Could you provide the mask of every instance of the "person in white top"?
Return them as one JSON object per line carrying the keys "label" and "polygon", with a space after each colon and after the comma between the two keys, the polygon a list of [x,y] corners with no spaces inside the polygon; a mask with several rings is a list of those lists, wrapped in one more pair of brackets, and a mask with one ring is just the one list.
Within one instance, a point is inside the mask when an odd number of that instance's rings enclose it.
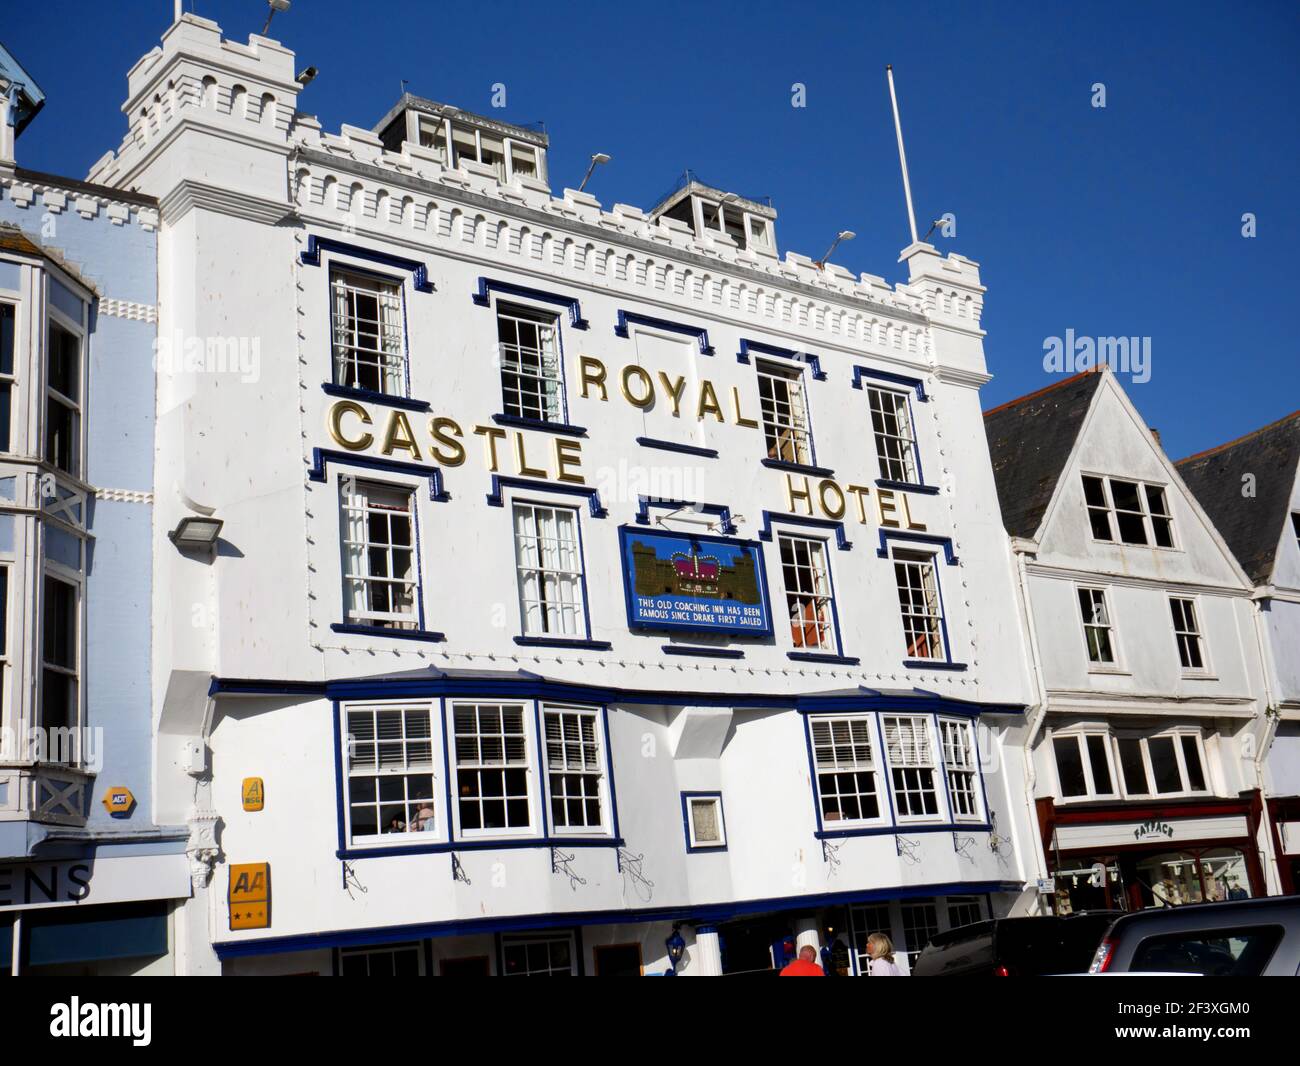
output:
{"label": "person in white top", "polygon": [[874,933],[867,938],[867,952],[870,958],[869,971],[870,976],[904,976],[903,972],[894,961],[894,952],[892,943],[889,937],[882,933]]}

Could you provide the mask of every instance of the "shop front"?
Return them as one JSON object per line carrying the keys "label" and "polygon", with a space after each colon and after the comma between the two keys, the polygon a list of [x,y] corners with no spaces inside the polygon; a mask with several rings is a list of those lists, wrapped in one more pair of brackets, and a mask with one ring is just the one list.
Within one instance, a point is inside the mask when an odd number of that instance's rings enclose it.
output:
{"label": "shop front", "polygon": [[1037,802],[1049,872],[1054,880],[1053,911],[1061,915],[1087,910],[1129,910],[1250,898],[1267,894],[1258,844],[1262,805],[1258,791],[1230,800],[1171,801],[1158,804],[1057,805],[1048,797]]}
{"label": "shop front", "polygon": [[1294,894],[1300,891],[1300,796],[1268,798],[1267,803],[1273,835],[1274,849],[1278,864],[1281,889],[1283,894]]}

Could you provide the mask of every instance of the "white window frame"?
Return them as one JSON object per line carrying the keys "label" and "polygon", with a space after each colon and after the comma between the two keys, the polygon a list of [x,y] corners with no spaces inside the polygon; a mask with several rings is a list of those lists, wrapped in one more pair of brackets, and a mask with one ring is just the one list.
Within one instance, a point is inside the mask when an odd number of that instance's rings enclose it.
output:
{"label": "white window frame", "polygon": [[[789,624],[791,645],[796,651],[831,654],[840,654],[834,589],[830,568],[827,541],[820,538],[784,532],[777,532],[778,556]],[[817,643],[807,644],[807,630],[812,627]],[[792,589],[789,579],[792,568],[798,587]],[[786,545],[790,547],[792,562],[786,563]],[[808,619],[803,612],[812,609],[813,617]],[[800,633],[800,644],[795,637],[796,625]]]}
{"label": "white window frame", "polygon": [[[511,502],[511,515],[521,632],[524,637],[561,641],[585,641],[590,639],[580,514],[577,508],[566,505],[521,499]],[[544,549],[545,536],[539,523],[540,512],[550,512],[553,518],[555,533],[555,566],[549,566]],[[572,524],[572,541],[564,541],[560,514],[566,515]],[[519,514],[526,511],[529,516],[529,531],[521,535]],[[529,560],[520,536],[526,536],[532,547],[532,555]],[[562,626],[567,613],[572,617],[574,629],[568,632]],[[577,568],[564,568],[566,548]],[[547,588],[553,588],[561,594],[554,602],[547,595]],[[561,628],[549,628],[552,613],[560,620]],[[534,578],[535,595],[528,596],[529,576]],[[567,601],[563,593],[567,586],[571,597]]]}
{"label": "white window frame", "polygon": [[[688,848],[692,850],[727,850],[727,838],[722,797],[720,793],[687,792],[682,795],[685,806],[685,814]],[[718,839],[705,841],[697,838],[694,811],[696,805],[713,807],[718,831]]]}
{"label": "white window frame", "polygon": [[[41,378],[44,385],[41,416],[40,456],[54,469],[75,479],[84,480],[85,468],[85,397],[87,378],[88,346],[87,332],[83,323],[76,322],[48,301],[47,308]],[[74,399],[55,389],[50,382],[50,366],[53,330],[55,326],[72,335],[77,341],[77,377],[78,399]],[[74,430],[73,469],[69,470],[57,464],[53,455],[49,454],[50,408],[52,402],[71,410]],[[47,278],[47,285],[55,285],[55,280]]]}
{"label": "white window frame", "polygon": [[[1095,542],[1131,547],[1146,547],[1162,551],[1180,550],[1170,502],[1170,485],[1131,478],[1105,475],[1085,471],[1081,473],[1080,483],[1090,535]],[[1142,544],[1120,539],[1119,514],[1141,517],[1145,540]],[[1121,509],[1115,504],[1112,482],[1119,482],[1135,486],[1140,510]],[[1104,505],[1088,503],[1085,480],[1095,480],[1101,483]],[[1092,527],[1091,512],[1104,513],[1111,536],[1107,538],[1098,537]],[[1155,523],[1156,519],[1165,519],[1170,545],[1156,544]],[[1165,508],[1164,512],[1154,511],[1149,494],[1154,491],[1158,492]]]}
{"label": "white window frame", "polygon": [[[587,837],[611,835],[612,830],[612,789],[606,755],[604,710],[598,706],[550,702],[542,702],[540,707],[547,813],[547,822],[553,835]],[[559,798],[555,789],[556,776],[576,776],[596,781],[599,821],[593,825],[559,826],[555,816],[555,803]],[[550,725],[550,716],[574,716],[592,722],[592,741],[568,739],[560,742],[566,749],[575,744],[584,745],[590,743],[594,750],[594,763],[588,768],[576,769],[553,763],[554,754]],[[561,757],[567,761],[572,752],[566,750]]]}
{"label": "white window frame", "polygon": [[[496,339],[502,396],[502,413],[508,417],[548,424],[565,424],[567,417],[563,349],[559,314],[550,310],[508,301],[498,301],[495,306]],[[537,345],[522,344],[521,324],[531,325],[536,331]],[[509,322],[514,341],[503,340],[503,325]],[[532,359],[532,367],[525,362],[524,355]],[[532,391],[525,392],[524,383],[530,384]],[[549,346],[543,338],[548,330]]]}
{"label": "white window frame", "polygon": [[[532,934],[503,934],[501,941],[501,956],[500,975],[505,976],[554,976],[563,975],[555,972],[559,968],[553,965],[548,965],[546,973],[511,973],[506,963],[506,955],[509,948],[525,947],[529,944],[544,943],[550,945],[566,941],[568,945],[569,969],[567,974],[575,976],[579,974],[579,962],[576,938],[571,932],[545,933],[540,932]],[[550,961],[548,947],[548,962]]]}
{"label": "white window frame", "polygon": [[[451,777],[452,809],[450,819],[455,839],[464,840],[515,838],[522,839],[541,837],[542,820],[538,808],[539,798],[538,777],[535,763],[537,744],[534,705],[531,700],[483,698],[448,699],[444,724]],[[463,769],[475,773],[500,771],[504,774],[501,796],[505,796],[504,773],[513,770],[523,771],[526,795],[511,798],[525,800],[529,817],[528,825],[467,828],[462,823],[461,811],[462,795],[460,776]],[[481,708],[518,709],[521,713],[523,745],[523,759],[509,760],[503,755],[502,760],[483,759],[480,746],[480,758],[462,761],[458,750],[457,711],[473,707],[476,713]],[[495,794],[482,792],[480,776],[478,798],[481,813],[485,799],[495,799]],[[512,732],[497,734],[478,732],[476,721],[476,737],[518,735]]]}
{"label": "white window frame", "polygon": [[[1056,800],[1062,804],[1118,799],[1121,795],[1121,785],[1117,753],[1110,731],[1106,728],[1074,727],[1062,730],[1048,730],[1046,740],[1056,784],[1055,791]],[[1079,753],[1085,780],[1085,793],[1077,796],[1064,795],[1061,773],[1057,760],[1056,745],[1057,740],[1065,742],[1073,741]],[[1103,792],[1098,789],[1088,742],[1090,738],[1100,738],[1111,785],[1110,791]]]}
{"label": "white window frame", "polygon": [[[1203,677],[1213,674],[1204,627],[1200,596],[1192,595],[1170,595],[1168,599],[1171,613],[1171,625],[1174,637],[1176,655],[1183,675],[1190,677]],[[1201,660],[1200,666],[1187,665],[1182,663],[1182,651],[1184,639],[1191,645],[1193,641]],[[1174,616],[1174,603],[1184,604],[1184,619],[1189,615],[1192,629],[1180,629],[1178,620]]]}
{"label": "white window frame", "polygon": [[[342,616],[345,623],[403,632],[418,631],[422,626],[422,580],[415,484],[399,481],[382,481],[345,474],[340,476],[340,563],[342,598]],[[373,544],[370,540],[370,517],[373,512],[399,514],[396,508],[371,507],[372,490],[406,497],[410,530],[410,542],[406,547],[394,541]],[[374,584],[399,587],[407,591],[410,597],[410,611],[384,611],[372,609],[371,589]],[[375,575],[370,572],[372,547],[383,546],[389,569],[393,569],[395,552],[410,551],[409,576]],[[361,540],[351,540],[355,522],[362,528]],[[350,601],[360,595],[364,600],[364,607],[350,606]],[[356,562],[363,568],[354,574],[351,567]]]}
{"label": "white window frame", "polygon": [[[850,713],[846,714],[816,714],[807,716],[808,742],[812,758],[814,795],[819,821],[823,830],[828,832],[889,824],[889,806],[884,777],[886,766],[882,756],[883,746],[876,714],[869,713]],[[864,796],[872,796],[878,811],[874,817],[845,818],[828,816],[824,801],[828,794],[823,791],[822,775],[836,777],[836,791],[830,795],[838,807],[841,796],[854,796],[860,805]],[[847,774],[869,774],[872,791],[839,792],[838,777]],[[826,738],[820,743],[817,738],[817,725],[826,725]],[[830,755],[827,762],[819,760],[819,749]],[[837,737],[837,726],[842,728]],[[855,726],[859,727],[855,738]]]}
{"label": "white window frame", "polygon": [[418,976],[426,976],[425,953],[420,942],[407,943],[357,948],[339,948],[339,975],[343,976],[343,962],[345,958],[362,957],[366,959],[367,972],[371,969],[371,958],[385,955],[395,957],[401,954],[413,953],[417,961]]}
{"label": "white window frame", "polygon": [[[401,280],[332,262],[329,273],[331,380],[336,386],[404,398],[408,395],[408,358],[405,323],[405,285]],[[377,318],[372,321],[360,319],[355,304],[361,293],[375,299]],[[360,384],[359,366],[371,367],[376,379],[377,389]],[[373,347],[360,344],[362,336],[374,336]],[[365,333],[361,327],[369,325],[373,332]]]}
{"label": "white window frame", "polygon": [[[1116,731],[1116,763],[1123,778],[1121,786],[1124,790],[1124,797],[1130,799],[1163,799],[1206,796],[1214,794],[1214,786],[1207,759],[1203,732],[1197,728],[1175,727],[1157,732],[1137,734],[1129,731]],[[1154,791],[1155,777],[1149,749],[1149,741],[1171,738],[1182,787],[1179,791],[1164,792]],[[1132,792],[1127,778],[1123,776],[1122,759],[1118,750],[1119,742],[1124,740],[1139,741],[1148,792]],[[1190,779],[1188,775],[1182,737],[1188,737],[1194,740],[1205,785],[1204,790],[1193,790],[1189,788]]]}
{"label": "white window frame", "polygon": [[[881,480],[901,484],[920,485],[919,449],[909,390],[891,388],[878,384],[865,384],[872,437]],[[881,445],[886,441],[892,441],[898,454],[887,454],[890,449]],[[885,403],[886,397],[889,401],[888,409]]]}
{"label": "white window frame", "polygon": [[[348,848],[406,845],[414,846],[443,842],[447,839],[446,816],[441,799],[442,738],[437,728],[441,723],[438,705],[420,701],[369,701],[342,705],[340,709],[343,796],[345,835]],[[362,806],[374,806],[377,814],[378,834],[358,836],[353,829],[353,809]],[[382,808],[401,805],[409,815],[406,829],[399,833],[385,832]],[[396,778],[405,783],[403,800],[385,802],[379,797],[381,780]],[[379,715],[401,715],[401,736],[380,738],[378,724]],[[354,801],[353,780],[367,779],[375,781],[376,800],[367,802]],[[420,798],[411,796],[410,779],[427,775],[432,783],[426,804],[420,804]],[[364,734],[353,732],[352,715],[368,715],[376,725],[370,739],[357,739]],[[353,752],[369,744],[376,751],[373,767],[352,766]],[[425,805],[433,810],[432,828],[415,830],[409,827]],[[379,751],[381,746],[401,749],[401,765],[384,766]],[[410,752],[422,743],[430,749],[427,767],[410,761]],[[409,733],[410,715],[424,715],[427,734]]]}
{"label": "white window frame", "polygon": [[[890,554],[890,560],[894,570],[895,593],[900,612],[899,616],[903,631],[904,659],[916,661],[951,662],[951,652],[946,634],[946,624],[938,570],[937,553],[898,547],[893,547]],[[925,598],[929,599],[925,578],[927,574],[933,589],[933,604],[923,604],[923,608],[933,607],[922,612],[905,609],[915,605],[911,582],[905,588],[899,581],[898,566],[918,568],[921,576],[920,591]],[[930,639],[937,642],[939,650],[938,655],[919,655],[913,650],[916,646],[908,621],[909,618],[929,619]],[[908,605],[903,602],[904,592],[908,594]]]}
{"label": "white window frame", "polygon": [[[1123,663],[1109,586],[1087,584],[1074,584],[1075,602],[1079,613],[1084,652],[1089,672],[1098,673],[1124,673]],[[1089,636],[1092,629],[1105,631],[1111,655],[1111,661],[1104,661],[1093,658]],[[1105,621],[1089,621],[1084,614],[1083,594],[1100,597]]]}
{"label": "white window frame", "polygon": [[[949,817],[941,776],[940,751],[935,733],[933,716],[906,712],[881,714],[880,723],[885,759],[889,769],[890,794],[896,820],[901,824],[918,824],[947,821]],[[915,795],[923,797],[928,792],[933,795],[935,809],[933,813],[904,813],[899,801],[900,795]],[[890,722],[910,722],[914,742],[910,747],[902,741],[901,731],[898,755],[890,750]],[[896,774],[903,774],[903,783],[907,784],[906,774],[915,773],[918,786],[925,771],[929,771],[930,788],[900,787],[900,781]],[[926,750],[922,753],[915,741],[919,725]],[[928,754],[928,760],[921,759],[922,754]]]}
{"label": "white window frame", "polygon": [[815,466],[815,455],[809,406],[806,369],[803,365],[789,366],[765,359],[755,359],[755,370],[759,396],[760,421],[768,459],[803,466]]}
{"label": "white window frame", "polygon": [[[948,806],[954,822],[984,822],[985,816],[976,725],[972,720],[941,715],[938,719],[938,732],[948,795]],[[971,811],[959,812],[958,796],[969,797]]]}

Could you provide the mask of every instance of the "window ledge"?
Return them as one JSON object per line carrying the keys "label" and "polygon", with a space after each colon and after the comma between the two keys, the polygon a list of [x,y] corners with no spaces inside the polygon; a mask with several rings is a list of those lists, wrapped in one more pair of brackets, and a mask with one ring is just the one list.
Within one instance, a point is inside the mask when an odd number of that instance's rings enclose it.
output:
{"label": "window ledge", "polygon": [[694,455],[707,458],[718,458],[720,452],[716,449],[645,437],[636,437],[635,442],[640,446],[649,448]]}
{"label": "window ledge", "polygon": [[379,626],[348,623],[334,623],[330,626],[332,631],[339,633],[431,642],[442,642],[446,639],[444,633],[417,629],[395,629]]}
{"label": "window ledge", "polygon": [[424,412],[431,410],[431,403],[370,390],[324,383],[321,389],[328,395],[346,398],[415,411]]}
{"label": "window ledge", "polygon": [[606,651],[612,649],[612,644],[607,641],[523,636],[515,636],[514,641],[517,645],[558,648],[571,648]]}
{"label": "window ledge", "polygon": [[1182,679],[1186,680],[1215,681],[1221,680],[1218,676],[1210,672],[1191,670],[1183,670],[1180,675]]}
{"label": "window ledge", "polygon": [[[499,837],[478,837],[448,841],[445,838],[425,843],[414,841],[402,844],[355,845],[336,850],[336,857],[342,859],[392,856],[406,854],[425,854],[480,850],[500,850],[565,847],[596,847],[619,848],[625,846],[625,840],[617,836],[576,836],[524,837],[507,835]],[[390,834],[395,837],[417,836],[413,834]]]}
{"label": "window ledge", "polygon": [[920,669],[930,669],[954,671],[964,671],[968,669],[968,664],[946,660],[917,659],[905,659],[902,664],[907,668]]}
{"label": "window ledge", "polygon": [[801,652],[791,651],[786,653],[790,660],[818,663],[846,665],[859,665],[861,660],[856,657],[848,657],[836,654],[824,653]]}
{"label": "window ledge", "polygon": [[833,477],[835,473],[832,469],[769,458],[765,458],[760,461],[762,466],[787,472],[827,478]]}
{"label": "window ledge", "polygon": [[883,479],[878,479],[874,482],[877,487],[895,491],[904,491],[936,496],[940,491],[938,486],[928,485]]}
{"label": "window ledge", "polygon": [[587,435],[587,428],[565,423],[504,414],[495,414],[490,417],[495,424],[565,435],[582,437]]}
{"label": "window ledge", "polygon": [[1122,668],[1116,668],[1095,664],[1090,664],[1087,671],[1089,674],[1105,676],[1132,677],[1132,672]]}
{"label": "window ledge", "polygon": [[688,645],[667,644],[662,646],[662,651],[666,654],[737,659],[744,657],[745,652],[740,649],[707,647]]}

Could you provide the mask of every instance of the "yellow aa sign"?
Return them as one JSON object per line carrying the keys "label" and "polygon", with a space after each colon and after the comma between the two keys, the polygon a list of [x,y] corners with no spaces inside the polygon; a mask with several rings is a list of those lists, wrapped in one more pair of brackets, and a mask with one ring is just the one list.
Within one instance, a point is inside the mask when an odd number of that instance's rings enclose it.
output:
{"label": "yellow aa sign", "polygon": [[249,777],[242,780],[242,804],[245,811],[254,812],[262,810],[264,805],[264,789],[263,780],[259,777]]}
{"label": "yellow aa sign", "polygon": [[229,869],[229,905],[231,930],[265,928],[270,927],[270,909],[271,895],[269,863],[253,863],[249,864],[232,864]]}

